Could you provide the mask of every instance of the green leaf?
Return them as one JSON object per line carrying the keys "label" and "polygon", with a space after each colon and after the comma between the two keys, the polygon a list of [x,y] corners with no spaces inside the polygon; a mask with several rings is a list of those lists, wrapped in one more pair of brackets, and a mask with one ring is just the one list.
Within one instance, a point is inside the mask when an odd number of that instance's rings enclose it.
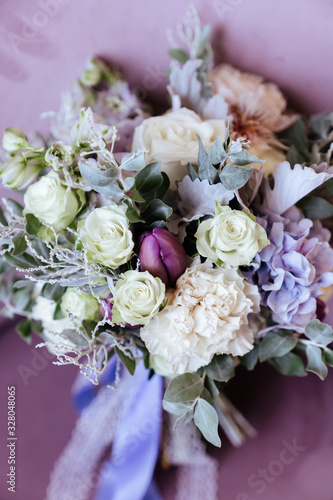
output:
{"label": "green leaf", "polygon": [[138,203],[142,203],[146,201],[145,200],[140,194],[134,185],[133,187],[125,192],[126,196],[132,200]]}
{"label": "green leaf", "polygon": [[209,159],[208,154],[204,147],[200,137],[197,135],[198,142],[199,142],[198,165],[198,173],[201,180],[208,180],[211,185],[215,182],[217,175],[217,171]]}
{"label": "green leaf", "polygon": [[16,308],[21,311],[25,310],[30,301],[30,289],[28,288],[23,288],[16,291],[13,295],[13,301]]}
{"label": "green leaf", "polygon": [[23,254],[27,248],[27,244],[25,238],[25,234],[23,231],[19,231],[21,232],[16,233],[12,240],[13,245],[14,243],[14,248],[12,252],[12,256],[17,256]]}
{"label": "green leaf", "polygon": [[230,356],[226,355],[215,355],[210,364],[205,367],[205,371],[209,377],[213,379],[221,382],[225,382],[232,378],[235,374],[235,370],[234,363]]}
{"label": "green leaf", "polygon": [[205,380],[205,383],[213,399],[214,399],[219,395],[219,391],[214,381],[214,380],[207,376]]}
{"label": "green leaf", "polygon": [[229,154],[229,158],[232,163],[239,166],[244,166],[248,165],[252,163],[264,163],[264,160],[261,160],[254,155],[250,154],[246,149],[242,149],[239,153]]}
{"label": "green leaf", "polygon": [[325,199],[313,196],[307,196],[297,203],[297,205],[303,212],[306,217],[312,220],[328,218],[333,216],[333,205],[326,200]]}
{"label": "green leaf", "polygon": [[308,142],[306,130],[306,126],[303,118],[301,116],[295,123],[287,134],[287,138],[290,144],[295,146],[296,150],[302,153],[308,153]]}
{"label": "green leaf", "polygon": [[121,361],[127,369],[132,376],[135,372],[136,364],[135,360],[130,358],[121,350],[117,347],[115,347],[115,352],[118,356]]}
{"label": "green leaf", "polygon": [[273,358],[268,362],[273,365],[277,370],[286,375],[289,375],[302,377],[307,375],[302,361],[296,354],[290,352],[283,357]]}
{"label": "green leaf", "polygon": [[250,177],[253,171],[253,167],[241,167],[230,164],[228,164],[223,168],[219,177],[222,183],[226,189],[234,191],[240,188],[246,184]]}
{"label": "green leaf", "polygon": [[252,371],[256,365],[259,359],[259,346],[257,343],[250,352],[245,355],[241,357],[239,357],[240,362],[250,371]]}
{"label": "green leaf", "polygon": [[41,239],[37,238],[32,242],[32,246],[37,253],[39,255],[45,259],[48,260],[50,257],[50,252],[46,245]]}
{"label": "green leaf", "polygon": [[164,399],[169,402],[176,402],[174,403],[192,401],[199,397],[203,389],[203,383],[201,378],[197,374],[191,373],[186,373],[176,377],[171,380],[167,389],[164,396]]}
{"label": "green leaf", "polygon": [[297,339],[293,337],[279,335],[278,333],[272,332],[268,332],[264,338],[259,345],[259,357],[261,362],[267,361],[268,359],[273,358],[281,357],[288,353],[295,347],[297,343]]}
{"label": "green leaf", "polygon": [[41,224],[38,219],[37,217],[36,217],[32,214],[26,214],[26,230],[28,234],[33,235],[37,234],[41,226]]}
{"label": "green leaf", "polygon": [[147,166],[138,173],[135,177],[135,186],[140,195],[145,198],[147,194],[153,191],[163,183],[163,177],[160,170],[160,164],[156,162],[151,164]]}
{"label": "green leaf", "polygon": [[54,302],[58,302],[62,297],[65,292],[65,289],[61,285],[57,283],[53,284],[48,283],[44,285],[43,291],[43,295],[47,298],[53,300]]}
{"label": "green leaf", "polygon": [[156,199],[151,201],[141,215],[148,225],[156,221],[166,221],[172,213],[172,208],[170,207],[160,200]]}
{"label": "green leaf", "polygon": [[227,158],[227,155],[225,151],[220,137],[218,136],[210,148],[208,155],[210,162],[214,165],[220,164],[221,162]]}
{"label": "green leaf", "polygon": [[194,413],[194,420],[195,424],[201,432],[205,439],[209,442],[218,447],[222,446],[221,445],[221,441],[218,434],[218,416],[216,411],[208,402],[203,399],[199,399],[196,405]]}
{"label": "green leaf", "polygon": [[8,223],[4,214],[2,207],[0,205],[0,222],[3,226],[7,226],[8,224]]}
{"label": "green leaf", "polygon": [[199,176],[194,168],[190,162],[188,162],[187,165],[188,174],[190,177],[192,181],[199,179]]}
{"label": "green leaf", "polygon": [[326,324],[321,322],[317,319],[310,322],[305,328],[305,335],[311,340],[317,343],[321,344],[325,346],[329,344],[333,341],[333,331],[332,327]]}
{"label": "green leaf", "polygon": [[124,200],[124,204],[125,203],[127,207],[126,214],[127,219],[132,223],[141,222],[141,218],[139,216],[137,212],[132,205],[129,200]]}
{"label": "green leaf", "polygon": [[323,360],[322,351],[319,347],[312,345],[306,345],[306,354],[308,362],[307,365],[306,370],[315,373],[321,380],[325,379],[328,373],[328,369]]}
{"label": "green leaf", "polygon": [[171,57],[176,60],[182,63],[185,63],[189,58],[189,57],[184,50],[174,48],[176,49],[170,49],[168,52],[170,56]]}
{"label": "green leaf", "polygon": [[32,323],[30,319],[25,319],[16,325],[16,331],[26,342],[30,344],[31,342]]}
{"label": "green leaf", "polygon": [[325,363],[328,365],[333,367],[333,351],[330,349],[326,347],[323,350],[323,354]]}
{"label": "green leaf", "polygon": [[16,201],[12,199],[6,199],[6,203],[9,208],[17,215],[22,216],[23,208],[23,206],[19,203]]}
{"label": "green leaf", "polygon": [[333,112],[329,111],[324,111],[324,112],[317,114],[313,115],[310,119],[310,124],[313,131],[321,138],[325,138],[328,134],[333,125]]}
{"label": "green leaf", "polygon": [[145,157],[144,153],[140,153],[139,155],[134,152],[124,156],[121,161],[121,168],[124,168],[125,170],[132,171],[138,171],[142,170],[145,166]]}

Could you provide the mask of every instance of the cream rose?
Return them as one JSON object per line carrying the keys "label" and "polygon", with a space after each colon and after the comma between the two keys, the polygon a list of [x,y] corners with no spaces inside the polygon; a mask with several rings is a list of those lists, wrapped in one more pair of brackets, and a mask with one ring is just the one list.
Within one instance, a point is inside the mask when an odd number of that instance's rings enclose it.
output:
{"label": "cream rose", "polygon": [[25,207],[23,213],[26,214],[30,213],[36,216],[42,222],[49,223],[56,230],[66,229],[73,221],[76,215],[83,205],[85,200],[84,192],[80,190],[74,190],[63,185],[58,175],[53,170],[50,173],[43,177],[37,182],[29,186],[24,196],[24,201]]}
{"label": "cream rose", "polygon": [[146,155],[146,163],[157,161],[161,163],[161,169],[170,177],[171,187],[175,187],[175,181],[183,179],[187,173],[187,163],[197,164],[198,148],[197,134],[200,137],[207,151],[218,136],[220,136],[223,143],[225,135],[225,120],[212,120],[202,121],[200,117],[193,111],[183,108],[178,111],[170,111],[162,116],[152,117],[145,120],[135,130],[132,146],[132,151],[142,148],[150,150]]}
{"label": "cream rose", "polygon": [[97,208],[91,212],[85,220],[79,222],[79,229],[80,239],[87,251],[89,260],[99,263],[111,268],[116,268],[125,263],[131,258],[134,245],[132,234],[129,228],[128,220],[125,214],[126,210],[125,206],[119,205],[114,205],[110,206]]}
{"label": "cream rose", "polygon": [[146,325],[140,330],[140,334],[149,352],[153,355],[161,356],[170,366],[170,371],[179,374],[190,372],[194,372],[202,366],[209,364],[215,354],[230,354],[234,356],[242,356],[253,348],[253,333],[249,327],[249,314],[258,312],[260,305],[260,295],[257,287],[248,283],[243,277],[239,276],[236,268],[212,268],[212,264],[207,262],[188,269],[178,280],[173,300]]}
{"label": "cream rose", "polygon": [[122,275],[120,280],[115,284],[114,295],[112,301],[114,305],[112,312],[113,313],[112,320],[115,323],[127,323],[133,326],[147,324],[158,311],[164,300],[165,296],[165,286],[161,279],[153,277],[148,271],[143,272],[133,271],[127,271]]}
{"label": "cream rose", "polygon": [[61,304],[60,308],[64,315],[68,315],[69,313],[81,321],[85,320],[90,321],[97,321],[101,318],[100,307],[99,303],[96,298],[92,296],[92,295],[81,290],[78,290],[74,288],[68,288],[62,298]]}
{"label": "cream rose", "polygon": [[200,255],[207,257],[210,261],[215,263],[219,260],[232,266],[249,265],[257,253],[261,251],[264,247],[270,244],[265,231],[260,225],[255,222],[255,218],[247,211],[233,210],[228,206],[221,206],[217,201],[216,206],[215,216],[201,223],[196,233],[197,243],[197,248]]}

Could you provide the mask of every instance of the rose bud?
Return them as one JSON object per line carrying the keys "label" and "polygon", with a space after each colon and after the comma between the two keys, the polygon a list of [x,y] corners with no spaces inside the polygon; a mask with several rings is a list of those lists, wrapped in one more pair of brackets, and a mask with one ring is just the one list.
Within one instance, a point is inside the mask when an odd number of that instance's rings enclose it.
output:
{"label": "rose bud", "polygon": [[142,234],[140,241],[139,255],[141,271],[147,271],[155,277],[159,277],[167,286],[175,283],[179,276],[182,275],[186,267],[186,256],[184,248],[176,237],[166,230],[161,228],[155,227],[152,232],[146,232]]}

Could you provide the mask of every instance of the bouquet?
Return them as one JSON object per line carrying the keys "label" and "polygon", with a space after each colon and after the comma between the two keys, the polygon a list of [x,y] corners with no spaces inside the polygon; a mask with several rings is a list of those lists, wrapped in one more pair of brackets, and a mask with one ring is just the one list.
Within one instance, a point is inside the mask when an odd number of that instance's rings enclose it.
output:
{"label": "bouquet", "polygon": [[[127,498],[143,498],[150,484],[158,452],[161,433],[161,402],[166,413],[161,449],[164,463],[187,466],[187,475],[181,475],[179,488],[187,498],[215,498],[216,486],[203,483],[201,469],[204,464],[213,479],[216,469],[213,459],[205,453],[204,441],[220,447],[219,425],[235,446],[241,445],[246,435],[254,436],[255,430],[223,394],[224,385],[237,374],[240,365],[252,371],[258,363],[268,362],[284,375],[305,376],[312,371],[324,380],[333,361],[333,329],[324,323],[327,297],[333,282],[333,250],[330,245],[333,208],[333,112],[304,118],[286,109],[286,98],[274,84],[225,64],[213,68],[209,26],[202,27],[193,8],[178,29],[176,42],[170,33],[169,109],[162,115],[152,117],[152,108],[135,96],[119,71],[100,58],[92,58],[71,91],[63,95],[60,112],[45,114],[52,119],[49,136],[28,138],[18,127],[5,130],[0,174],[3,184],[23,195],[23,206],[18,196],[3,198],[0,214],[2,315],[23,317],[16,330],[28,342],[34,332],[43,339],[37,347],[48,347],[58,365],[75,364],[89,382],[78,381],[75,398],[82,414],[72,440],[55,469],[47,498],[88,498],[95,466],[108,444],[113,443],[111,462],[113,470],[123,470],[134,457],[129,430],[134,418],[154,415],[150,431],[137,441],[136,466],[144,479],[138,491],[127,492]],[[97,479],[104,487],[123,488],[105,465]]]}

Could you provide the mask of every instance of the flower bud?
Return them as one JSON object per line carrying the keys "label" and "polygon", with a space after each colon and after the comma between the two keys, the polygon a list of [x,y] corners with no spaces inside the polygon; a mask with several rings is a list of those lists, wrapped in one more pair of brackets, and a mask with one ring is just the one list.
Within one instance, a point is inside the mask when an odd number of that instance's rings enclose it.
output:
{"label": "flower bud", "polygon": [[140,247],[139,251],[140,267],[142,271],[149,271],[153,276],[158,277],[168,286],[176,282],[179,276],[185,271],[186,265],[186,256],[184,248],[176,237],[166,230],[161,228],[155,227],[153,231],[144,233],[141,237]]}
{"label": "flower bud", "polygon": [[29,161],[29,157],[21,153],[20,153],[4,163],[0,169],[0,177],[4,185],[12,189],[24,189],[36,179],[44,165],[40,159],[35,158]]}
{"label": "flower bud", "polygon": [[98,300],[90,294],[74,288],[68,288],[62,298],[61,305],[61,310],[66,316],[68,312],[77,318],[82,321],[84,320],[91,321],[96,321],[101,320],[100,307]]}
{"label": "flower bud", "polygon": [[74,158],[74,154],[71,146],[66,144],[64,141],[56,141],[50,145],[45,154],[45,162],[49,165],[55,170],[58,171],[65,167],[70,166],[73,162]]}
{"label": "flower bud", "polygon": [[2,145],[4,149],[10,153],[12,153],[24,148],[30,147],[28,140],[26,136],[23,131],[16,127],[12,127],[5,130],[3,137]]}

